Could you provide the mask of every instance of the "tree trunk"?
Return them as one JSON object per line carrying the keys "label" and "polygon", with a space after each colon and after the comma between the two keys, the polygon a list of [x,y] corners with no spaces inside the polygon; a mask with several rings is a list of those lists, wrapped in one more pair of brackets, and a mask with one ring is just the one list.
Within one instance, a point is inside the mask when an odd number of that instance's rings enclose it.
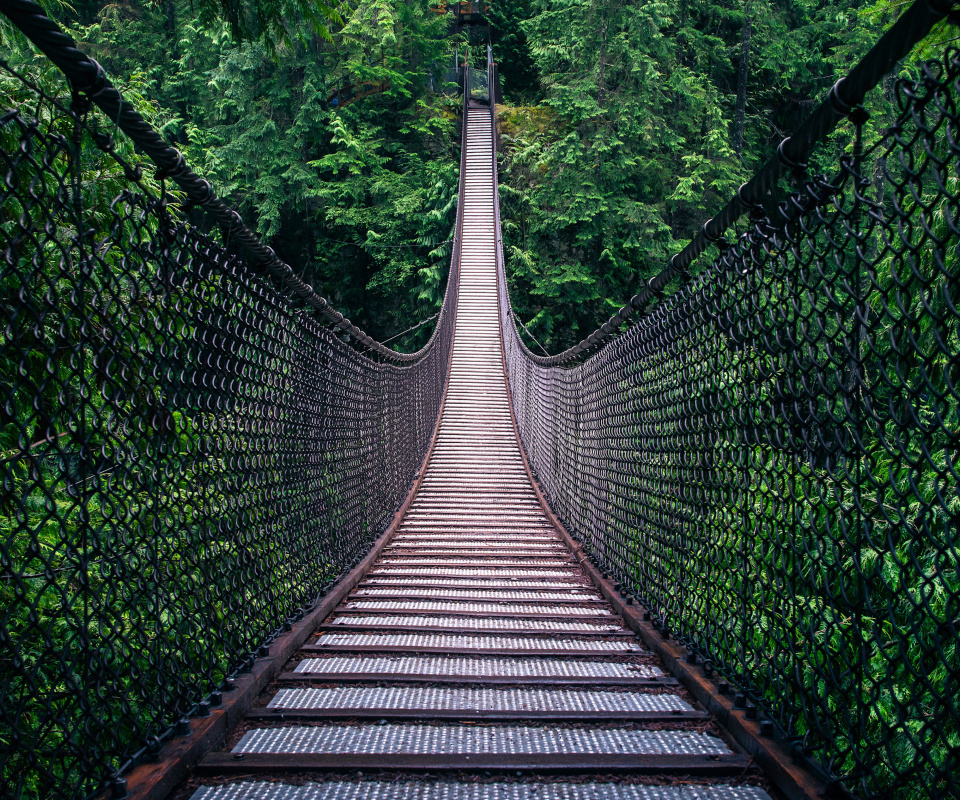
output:
{"label": "tree trunk", "polygon": [[744,10],[744,21],[741,34],[741,49],[738,73],[738,83],[732,142],[733,148],[738,157],[742,157],[745,121],[745,112],[751,38],[751,20],[745,1]]}

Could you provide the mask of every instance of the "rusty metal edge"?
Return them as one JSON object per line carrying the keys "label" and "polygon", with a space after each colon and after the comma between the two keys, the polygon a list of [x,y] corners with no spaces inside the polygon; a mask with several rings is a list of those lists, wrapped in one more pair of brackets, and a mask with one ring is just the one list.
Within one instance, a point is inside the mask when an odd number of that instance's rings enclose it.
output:
{"label": "rusty metal edge", "polygon": [[[277,678],[288,661],[298,652],[324,619],[329,616],[372,567],[383,549],[399,528],[407,511],[418,494],[439,437],[449,387],[456,333],[454,324],[442,398],[429,444],[411,488],[390,524],[361,562],[340,579],[318,605],[288,632],[278,637],[270,646],[268,655],[256,660],[252,670],[237,677],[234,690],[225,695],[222,705],[211,710],[210,716],[191,719],[189,735],[175,737],[162,748],[158,760],[137,765],[125,776],[128,800],[166,800],[206,755],[222,743],[245,717],[270,682]],[[462,239],[464,182],[466,147],[466,127],[464,123],[461,139],[459,194],[456,230],[458,240]],[[453,295],[453,313],[455,322],[459,296],[460,264],[457,268],[457,290]],[[104,800],[110,796],[110,789],[99,796]],[[454,255],[459,260],[460,252],[456,249]]]}
{"label": "rusty metal edge", "polygon": [[418,771],[534,770],[545,772],[585,772],[628,771],[635,774],[670,774],[732,776],[740,775],[749,765],[749,758],[738,754],[715,755],[615,754],[469,754],[409,754],[387,753],[358,754],[277,753],[273,754],[245,753],[240,759],[229,753],[213,753],[208,755],[198,767],[198,772],[204,776],[279,772],[328,771],[343,771],[359,769]]}
{"label": "rusty metal edge", "polygon": [[[732,698],[721,694],[699,666],[687,663],[689,651],[678,643],[664,639],[652,625],[642,619],[642,612],[615,589],[552,510],[532,471],[517,425],[501,328],[500,347],[510,414],[524,469],[545,514],[570,549],[586,575],[619,614],[626,624],[663,663],[667,671],[709,712],[728,738],[743,750],[789,800],[819,800],[828,795],[827,783],[797,762],[785,747],[771,737],[761,736],[759,720],[746,719],[746,709],[735,708]],[[497,161],[498,130],[495,117],[496,111],[492,112],[495,220],[495,247],[501,247]]]}

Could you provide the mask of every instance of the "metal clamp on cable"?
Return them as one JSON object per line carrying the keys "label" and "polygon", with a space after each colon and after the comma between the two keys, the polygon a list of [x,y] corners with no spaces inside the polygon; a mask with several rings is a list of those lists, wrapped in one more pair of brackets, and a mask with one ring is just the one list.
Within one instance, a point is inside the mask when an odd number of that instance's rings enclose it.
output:
{"label": "metal clamp on cable", "polygon": [[[654,281],[660,276],[656,276],[648,280],[647,284],[647,288],[653,296],[655,300],[660,301],[665,296],[663,291],[654,287]],[[676,259],[676,256],[672,257]],[[672,265],[672,258],[671,263]]]}
{"label": "metal clamp on cable", "polygon": [[684,251],[680,252],[671,257],[669,265],[669,270],[677,277],[685,282],[689,281],[691,274],[689,270],[689,264],[685,265],[681,264],[680,261]]}
{"label": "metal clamp on cable", "polygon": [[[171,148],[171,152],[175,157],[171,166],[158,166],[155,174],[157,179],[173,178],[175,179],[189,172],[189,168],[182,153],[175,148]],[[239,221],[239,216],[237,213],[237,218]]]}
{"label": "metal clamp on cable", "polygon": [[[840,96],[840,87],[846,79],[842,78],[831,86],[827,99],[835,112],[848,119],[856,125],[863,125],[870,117],[865,108],[859,103],[855,105],[849,103]],[[780,143],[781,148],[789,138],[788,137]],[[776,156],[780,157],[780,151],[778,148]]]}
{"label": "metal clamp on cable", "polygon": [[828,95],[828,100],[835,111],[842,116],[848,116],[853,109],[853,106],[842,99],[839,92],[841,86],[844,82],[846,78],[841,78],[830,89]]}
{"label": "metal clamp on cable", "polygon": [[201,178],[199,182],[202,188],[201,193],[194,201],[196,203],[203,206],[216,200],[216,194],[210,182],[205,179]]}
{"label": "metal clamp on cable", "polygon": [[93,68],[93,77],[88,81],[84,83],[73,82],[73,86],[75,90],[85,95],[92,100],[101,95],[107,88],[112,88],[105,71],[97,61],[91,58],[87,58],[88,62]]}
{"label": "metal clamp on cable", "polygon": [[869,119],[870,115],[861,104],[851,104],[844,100],[840,95],[840,87],[845,82],[846,78],[840,78],[831,88],[828,95],[828,100],[831,106],[837,113],[850,119],[857,125],[862,125]]}
{"label": "metal clamp on cable", "polygon": [[805,173],[808,166],[806,162],[796,161],[789,156],[786,151],[787,146],[793,137],[787,137],[782,140],[777,149],[777,157],[780,163],[795,173],[800,174]]}
{"label": "metal clamp on cable", "polygon": [[730,245],[723,232],[716,234],[710,232],[709,227],[715,218],[710,218],[702,225],[702,232],[705,240],[708,244],[716,246],[722,252],[728,249]]}
{"label": "metal clamp on cable", "polygon": [[744,197],[744,189],[748,187],[749,182],[741,184],[736,193],[741,204],[747,209],[753,211],[762,210],[762,204],[749,200]]}
{"label": "metal clamp on cable", "polygon": [[706,241],[711,244],[718,244],[723,238],[722,234],[715,234],[710,232],[709,227],[714,220],[713,218],[709,218],[702,226],[702,232]]}

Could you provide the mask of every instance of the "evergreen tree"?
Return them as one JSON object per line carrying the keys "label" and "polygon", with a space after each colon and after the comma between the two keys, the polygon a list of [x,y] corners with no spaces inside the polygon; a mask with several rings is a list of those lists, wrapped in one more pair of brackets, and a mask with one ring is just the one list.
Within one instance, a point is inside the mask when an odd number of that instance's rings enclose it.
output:
{"label": "evergreen tree", "polygon": [[678,59],[675,9],[666,3],[631,4],[619,0],[534,2],[535,14],[522,25],[541,80],[546,104],[556,121],[533,139],[522,124],[507,142],[506,179],[510,189],[505,195],[510,268],[517,283],[516,299],[519,313],[556,346],[569,344],[590,332],[663,265],[678,244],[675,234],[703,221],[705,211],[734,190],[740,177],[718,91],[706,76]]}
{"label": "evergreen tree", "polygon": [[[291,12],[282,18],[287,34],[239,41],[235,24],[192,10],[187,0],[173,0],[174,37],[168,36],[169,8],[149,2],[104,6],[88,25],[76,24],[72,32],[124,90],[149,99],[151,120],[275,250],[360,326],[383,339],[437,311],[448,266],[458,178],[454,134],[456,99],[430,92],[452,47],[447,20],[430,12],[428,1],[383,0],[339,6],[337,21],[327,32],[317,30]],[[395,344],[401,349],[414,348],[430,334],[427,326]]]}

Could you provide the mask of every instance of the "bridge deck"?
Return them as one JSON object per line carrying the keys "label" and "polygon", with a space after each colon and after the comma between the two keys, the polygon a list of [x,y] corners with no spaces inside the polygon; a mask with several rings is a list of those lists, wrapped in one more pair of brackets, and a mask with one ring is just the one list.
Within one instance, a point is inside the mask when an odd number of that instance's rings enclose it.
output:
{"label": "bridge deck", "polygon": [[694,707],[588,581],[542,509],[526,474],[512,423],[501,352],[496,279],[491,127],[488,108],[469,110],[460,290],[451,373],[438,436],[418,495],[376,564],[303,650],[294,671],[281,677],[224,752],[210,754],[199,767],[205,785],[194,794],[196,800],[276,799],[401,800],[521,800],[535,797],[544,800],[668,800],[768,798],[762,788],[725,785],[724,777],[744,775],[749,760],[732,752],[704,713]]}

